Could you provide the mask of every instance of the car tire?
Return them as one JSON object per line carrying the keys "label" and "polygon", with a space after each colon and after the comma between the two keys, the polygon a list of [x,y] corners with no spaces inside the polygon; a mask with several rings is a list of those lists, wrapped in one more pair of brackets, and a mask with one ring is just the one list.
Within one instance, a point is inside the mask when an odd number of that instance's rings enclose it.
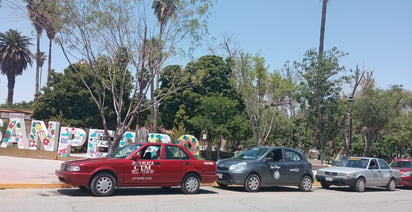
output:
{"label": "car tire", "polygon": [[330,188],[330,184],[321,182],[322,183],[320,183],[322,188],[326,189]]}
{"label": "car tire", "polygon": [[387,190],[390,191],[394,191],[396,187],[396,184],[394,179],[392,178],[391,178],[387,185]]}
{"label": "car tire", "polygon": [[364,192],[365,190],[365,180],[362,178],[358,178],[356,181],[354,188],[355,191],[358,192]]}
{"label": "car tire", "polygon": [[306,175],[302,177],[299,184],[299,189],[304,192],[308,192],[311,191],[312,187],[313,181],[311,177],[307,175]]}
{"label": "car tire", "polygon": [[255,174],[249,174],[244,183],[244,189],[249,192],[258,192],[260,188],[261,184],[261,180],[259,176]]}
{"label": "car tire", "polygon": [[105,172],[101,173],[100,173],[93,177],[92,181],[91,182],[91,190],[94,196],[109,196],[113,194],[116,186],[116,181],[113,175],[109,173]]}
{"label": "car tire", "polygon": [[222,188],[227,188],[228,186],[228,185],[220,183],[217,183],[218,186]]}
{"label": "car tire", "polygon": [[183,192],[183,193],[188,194],[194,194],[199,192],[200,185],[200,181],[199,177],[195,174],[189,174],[185,176],[181,183],[181,188]]}

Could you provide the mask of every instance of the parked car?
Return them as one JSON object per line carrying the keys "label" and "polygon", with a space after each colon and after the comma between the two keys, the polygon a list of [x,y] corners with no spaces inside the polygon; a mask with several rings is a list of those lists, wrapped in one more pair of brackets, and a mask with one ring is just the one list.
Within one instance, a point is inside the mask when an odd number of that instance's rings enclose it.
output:
{"label": "parked car", "polygon": [[300,151],[294,149],[272,146],[257,146],[245,150],[231,158],[219,160],[217,163],[217,172],[218,178],[217,183],[219,186],[224,188],[230,185],[242,185],[247,192],[257,192],[261,187],[280,186],[298,186],[301,191],[310,191],[312,187],[313,179],[312,165]]}
{"label": "parked car", "polygon": [[343,186],[349,186],[358,192],[363,192],[367,186],[368,187],[385,186],[389,191],[393,191],[400,178],[400,171],[396,169],[392,169],[383,159],[367,157],[349,157],[337,162],[334,166],[322,168],[317,171],[316,178],[323,188],[328,188],[332,185]]}
{"label": "parked car", "polygon": [[112,195],[116,187],[138,187],[151,186],[168,187],[180,185],[183,192],[191,194],[198,192],[201,182],[206,183],[211,183],[217,181],[216,168],[216,162],[197,159],[193,154],[181,145],[161,143],[146,143],[142,144],[134,143],[125,146],[117,151],[102,158],[85,159],[69,161],[62,163],[61,168],[55,171],[55,173],[60,181],[76,186],[80,188],[89,190],[96,196],[105,196]]}
{"label": "parked car", "polygon": [[399,183],[400,185],[412,187],[412,158],[408,158],[410,159],[394,159],[390,164],[390,166],[394,169],[396,169],[400,170],[401,178],[400,182]]}

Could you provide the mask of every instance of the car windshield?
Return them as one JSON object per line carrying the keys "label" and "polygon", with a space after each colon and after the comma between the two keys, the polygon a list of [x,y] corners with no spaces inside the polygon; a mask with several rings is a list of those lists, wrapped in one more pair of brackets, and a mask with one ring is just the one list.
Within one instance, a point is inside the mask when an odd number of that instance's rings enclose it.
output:
{"label": "car windshield", "polygon": [[255,148],[250,148],[234,156],[233,158],[238,159],[257,159],[264,155],[268,150],[268,148],[264,147],[253,147]]}
{"label": "car windshield", "polygon": [[335,166],[344,167],[360,168],[364,168],[363,169],[367,167],[369,160],[370,159],[360,158],[345,158],[340,161],[338,161],[335,165]]}
{"label": "car windshield", "polygon": [[390,165],[391,167],[404,168],[412,168],[412,161],[393,161]]}
{"label": "car windshield", "polygon": [[143,144],[130,144],[132,145],[127,145],[121,148],[117,151],[107,155],[107,157],[121,158],[125,158],[138,149]]}

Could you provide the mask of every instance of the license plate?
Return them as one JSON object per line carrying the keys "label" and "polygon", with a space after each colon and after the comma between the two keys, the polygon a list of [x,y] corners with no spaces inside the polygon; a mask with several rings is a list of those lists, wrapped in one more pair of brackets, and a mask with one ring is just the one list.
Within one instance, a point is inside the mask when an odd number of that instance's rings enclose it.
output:
{"label": "license plate", "polygon": [[223,175],[219,173],[217,173],[218,179],[222,179],[223,177]]}
{"label": "license plate", "polygon": [[333,181],[333,178],[331,177],[326,177],[325,180],[331,182]]}

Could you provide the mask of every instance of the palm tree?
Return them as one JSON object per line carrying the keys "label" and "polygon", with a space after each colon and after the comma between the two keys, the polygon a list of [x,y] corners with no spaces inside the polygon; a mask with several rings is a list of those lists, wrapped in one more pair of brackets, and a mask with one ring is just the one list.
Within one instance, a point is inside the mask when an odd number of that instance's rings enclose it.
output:
{"label": "palm tree", "polygon": [[[40,38],[42,33],[45,20],[44,19],[42,15],[43,10],[44,6],[44,1],[29,0],[25,0],[26,4],[27,3],[26,7],[27,7],[29,17],[36,31],[36,55],[40,55]],[[39,95],[38,92],[40,89],[39,90],[40,72],[40,68],[37,60],[36,62],[36,66],[35,97],[34,99],[36,102]]]}
{"label": "palm tree", "polygon": [[163,60],[162,55],[163,43],[162,39],[164,28],[169,20],[171,18],[175,15],[177,8],[178,0],[154,0],[152,4],[152,9],[154,9],[154,13],[157,17],[160,26],[159,32],[159,36],[158,41],[152,43],[157,45],[155,49],[158,55],[158,62],[155,62],[154,70],[152,70],[156,75],[151,83],[151,101],[153,101],[153,124],[152,129],[157,132],[157,113],[158,115],[157,101],[154,95],[154,88],[156,84],[156,90],[159,86],[159,82],[158,80],[160,73],[160,68],[159,66]]}
{"label": "palm tree", "polygon": [[[41,86],[42,69],[43,66],[45,61],[47,60],[47,56],[46,56],[45,52],[41,52],[37,55],[34,55],[34,57],[36,60],[36,65],[37,63],[40,69],[39,77],[39,81],[38,81]],[[38,88],[39,90],[37,90],[35,91],[35,95],[40,95],[40,91],[40,88]],[[36,99],[40,98],[38,97],[38,96],[34,98]]]}
{"label": "palm tree", "polygon": [[8,84],[8,91],[7,104],[11,107],[13,103],[14,88],[15,84],[15,80],[16,76],[21,75],[26,68],[28,64],[32,65],[31,53],[28,46],[32,45],[30,38],[22,35],[18,31],[10,29],[10,30],[4,33],[0,33],[0,69],[1,73],[7,76]]}
{"label": "palm tree", "polygon": [[51,65],[51,60],[52,42],[56,36],[57,32],[59,32],[62,27],[63,21],[60,16],[62,12],[60,7],[59,6],[59,2],[55,0],[52,0],[47,2],[46,8],[43,14],[44,19],[46,24],[43,25],[44,29],[46,30],[47,36],[49,39],[48,69],[47,82],[47,86],[50,82],[52,72]]}
{"label": "palm tree", "polygon": [[325,32],[326,16],[327,6],[328,0],[323,0],[322,9],[321,23],[320,36],[319,52],[319,56],[322,58],[323,58],[324,46],[324,36]]}

